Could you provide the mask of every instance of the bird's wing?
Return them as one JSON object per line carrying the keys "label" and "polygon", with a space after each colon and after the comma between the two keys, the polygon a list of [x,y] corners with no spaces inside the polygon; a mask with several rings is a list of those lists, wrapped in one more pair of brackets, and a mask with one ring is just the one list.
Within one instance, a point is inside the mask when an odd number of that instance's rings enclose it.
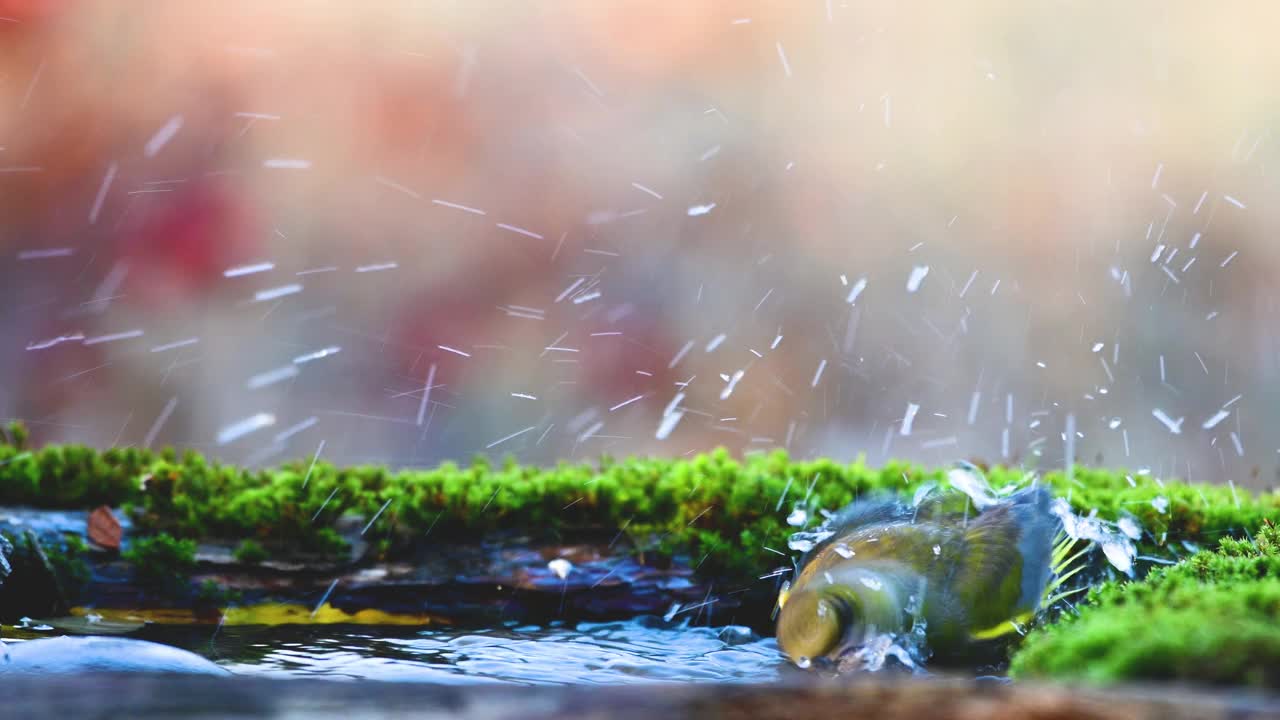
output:
{"label": "bird's wing", "polygon": [[964,551],[952,579],[952,591],[955,598],[967,612],[969,624],[979,634],[984,634],[1018,615],[1024,563],[1019,547],[1020,526],[1010,504],[1002,504],[989,508],[970,522],[964,533]]}

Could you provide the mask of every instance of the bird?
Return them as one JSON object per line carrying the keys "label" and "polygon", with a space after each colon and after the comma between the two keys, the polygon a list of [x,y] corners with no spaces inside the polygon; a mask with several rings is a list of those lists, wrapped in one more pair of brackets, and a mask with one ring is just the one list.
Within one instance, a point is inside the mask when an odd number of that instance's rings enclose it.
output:
{"label": "bird", "polygon": [[821,529],[826,537],[803,556],[793,583],[780,594],[776,634],[780,650],[799,666],[839,659],[876,636],[911,633],[924,636],[930,653],[951,657],[978,642],[1004,637],[1027,623],[1048,600],[1047,595],[1070,575],[1065,569],[1080,556],[1067,557],[1072,541],[1062,530],[1061,521],[1050,511],[1051,493],[1043,487],[1030,487],[1002,499],[985,498],[977,515],[970,514],[968,501],[960,513],[943,495],[914,504],[883,496],[855,501],[829,519]]}

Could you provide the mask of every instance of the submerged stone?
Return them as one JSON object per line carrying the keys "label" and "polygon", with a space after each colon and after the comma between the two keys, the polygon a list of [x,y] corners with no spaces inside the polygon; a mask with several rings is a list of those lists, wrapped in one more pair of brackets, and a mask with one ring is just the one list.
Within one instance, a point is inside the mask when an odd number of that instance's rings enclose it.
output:
{"label": "submerged stone", "polygon": [[28,673],[41,674],[103,672],[180,673],[218,675],[231,675],[227,670],[196,654],[166,645],[138,640],[114,637],[77,637],[65,636],[5,644],[0,654],[0,673]]}

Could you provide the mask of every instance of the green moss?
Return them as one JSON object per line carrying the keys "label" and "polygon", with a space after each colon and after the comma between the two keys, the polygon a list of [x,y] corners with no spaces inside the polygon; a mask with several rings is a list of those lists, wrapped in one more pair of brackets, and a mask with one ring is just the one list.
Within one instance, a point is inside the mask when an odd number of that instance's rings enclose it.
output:
{"label": "green moss", "polygon": [[[120,449],[101,452],[77,446],[51,446],[32,451],[13,443],[0,444],[0,504],[31,504],[49,507],[85,507],[99,504],[126,505],[139,531],[195,539],[251,539],[282,553],[341,554],[347,545],[332,527],[344,514],[372,518],[385,506],[365,537],[378,552],[391,555],[417,545],[428,530],[437,539],[465,539],[504,529],[552,540],[586,532],[624,533],[633,548],[649,556],[684,555],[703,572],[747,583],[778,563],[791,529],[782,519],[799,503],[816,519],[818,508],[834,510],[869,491],[911,491],[928,482],[943,482],[946,472],[894,461],[873,469],[861,461],[843,465],[827,459],[796,461],[781,451],[735,460],[723,449],[686,459],[603,458],[598,466],[564,463],[547,469],[479,458],[464,466],[448,463],[435,468],[393,471],[379,466],[340,467],[308,458],[271,470],[253,471],[209,461],[199,454]],[[1221,486],[1184,484],[1081,468],[1070,478],[1055,472],[1040,478],[1084,513],[1095,509],[1106,520],[1130,513],[1152,532],[1143,540],[1142,553],[1159,552],[1164,541],[1217,542],[1280,512],[1280,493],[1253,494]],[[1030,482],[1022,469],[997,467],[987,472],[993,487]]]}
{"label": "green moss", "polygon": [[198,607],[208,607],[217,608],[241,601],[243,594],[238,590],[225,587],[212,579],[205,579],[199,584],[194,593],[194,604]]}
{"label": "green moss", "polygon": [[16,421],[12,421],[0,429],[0,440],[3,444],[11,446],[19,450],[25,449],[29,436],[28,430],[23,423]]}
{"label": "green moss", "polygon": [[239,562],[245,564],[259,564],[267,559],[267,553],[261,544],[251,539],[245,539],[236,548],[233,553],[233,557]]}
{"label": "green moss", "polygon": [[1065,614],[1054,624],[1032,632],[1012,659],[1011,673],[1018,677],[1046,677],[1101,682],[1175,680],[1198,683],[1280,687],[1280,531],[1268,520],[1252,540],[1225,539],[1216,550],[1200,552],[1177,565],[1156,569],[1140,582],[1111,582],[1095,588],[1076,614]]}
{"label": "green moss", "polygon": [[195,540],[175,538],[167,534],[162,533],[136,540],[122,553],[122,557],[132,565],[136,578],[141,584],[170,593],[177,593],[186,589],[196,565],[195,555],[197,547]]}
{"label": "green moss", "polygon": [[69,602],[76,602],[88,587],[91,581],[91,570],[87,560],[88,546],[79,535],[64,535],[61,546],[45,544],[43,547]]}

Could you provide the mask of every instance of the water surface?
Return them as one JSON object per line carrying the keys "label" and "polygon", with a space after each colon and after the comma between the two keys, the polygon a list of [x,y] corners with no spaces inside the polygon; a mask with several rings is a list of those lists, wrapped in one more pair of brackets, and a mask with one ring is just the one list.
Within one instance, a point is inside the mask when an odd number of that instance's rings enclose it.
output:
{"label": "water surface", "polygon": [[294,676],[458,684],[489,682],[529,684],[626,684],[652,682],[765,682],[791,670],[771,637],[765,639],[745,628],[733,626],[714,628],[665,623],[655,618],[641,618],[628,621],[540,627],[530,626],[489,629],[455,629],[319,625],[208,627],[150,626],[133,636],[175,645],[200,653],[239,675]]}

